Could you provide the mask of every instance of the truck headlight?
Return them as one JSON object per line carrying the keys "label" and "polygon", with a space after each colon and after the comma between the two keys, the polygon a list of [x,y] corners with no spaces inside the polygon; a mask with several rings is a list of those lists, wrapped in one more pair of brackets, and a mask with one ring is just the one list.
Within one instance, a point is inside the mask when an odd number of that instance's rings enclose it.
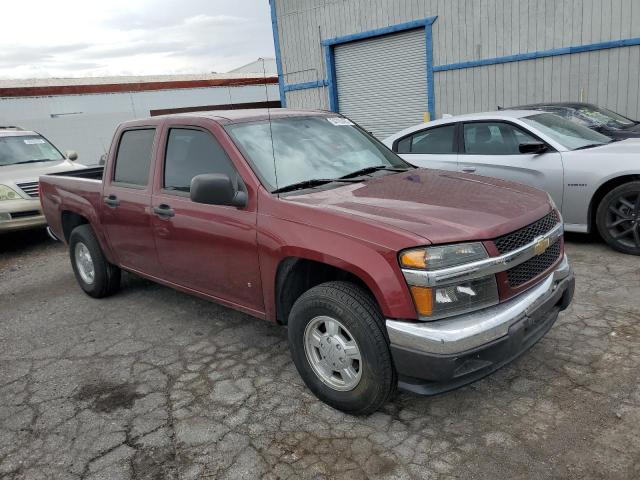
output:
{"label": "truck headlight", "polygon": [[0,201],[9,200],[17,200],[22,198],[17,192],[9,187],[4,185],[0,185]]}
{"label": "truck headlight", "polygon": [[[457,315],[497,304],[499,300],[498,290],[495,275],[490,275],[480,278],[441,286],[429,287],[409,285],[418,315],[423,320],[432,320]],[[416,270],[437,270],[469,263],[488,258],[488,254],[481,242],[439,246],[401,251],[399,258],[402,268]]]}
{"label": "truck headlight", "polygon": [[436,287],[428,287],[410,286],[417,312],[422,320],[433,320],[461,314],[495,305],[499,302],[497,286],[495,275],[492,275],[471,280],[461,283]]}
{"label": "truck headlight", "polygon": [[449,245],[407,250],[400,254],[400,262],[403,268],[407,268],[431,270],[435,270],[460,265],[489,257],[482,243],[477,243],[470,243]]}

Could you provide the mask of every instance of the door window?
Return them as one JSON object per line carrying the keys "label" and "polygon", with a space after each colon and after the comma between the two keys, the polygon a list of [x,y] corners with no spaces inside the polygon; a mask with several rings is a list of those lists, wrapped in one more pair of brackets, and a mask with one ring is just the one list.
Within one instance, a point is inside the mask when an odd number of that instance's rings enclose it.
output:
{"label": "door window", "polygon": [[484,155],[520,155],[519,145],[523,143],[540,142],[536,138],[513,125],[501,122],[473,122],[464,125],[464,137],[465,153],[469,154]]}
{"label": "door window", "polygon": [[171,128],[169,134],[166,151],[163,189],[181,192],[190,192],[191,181],[196,175],[211,173],[227,174],[232,181],[236,181],[237,175],[232,163],[224,149],[210,133],[200,130],[181,128]]}
{"label": "door window", "polygon": [[155,129],[137,129],[123,132],[121,137],[116,159],[113,181],[115,182],[138,186],[146,186],[148,182],[153,143],[155,134]]}
{"label": "door window", "polygon": [[416,133],[399,141],[397,145],[397,153],[402,154],[452,154],[456,153],[455,142],[455,125],[449,125],[445,126],[424,130]]}

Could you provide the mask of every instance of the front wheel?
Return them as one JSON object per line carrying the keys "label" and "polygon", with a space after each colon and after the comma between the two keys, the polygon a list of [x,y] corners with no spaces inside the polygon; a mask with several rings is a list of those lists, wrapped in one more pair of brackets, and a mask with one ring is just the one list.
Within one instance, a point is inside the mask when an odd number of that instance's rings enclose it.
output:
{"label": "front wheel", "polygon": [[296,301],[291,311],[288,326],[289,345],[296,368],[310,390],[321,400],[335,408],[352,414],[361,415],[372,413],[382,406],[395,391],[397,380],[387,340],[383,332],[384,320],[374,300],[364,289],[352,283],[335,281],[322,284],[307,291]]}
{"label": "front wheel", "polygon": [[108,296],[116,292],[120,288],[121,270],[107,261],[91,227],[87,225],[82,225],[75,228],[71,233],[69,240],[69,251],[72,267],[77,281],[83,290],[89,295],[95,298],[100,298]]}
{"label": "front wheel", "polygon": [[627,254],[640,255],[640,181],[633,181],[614,188],[601,201],[596,214],[596,221],[599,232],[607,244],[617,250]]}

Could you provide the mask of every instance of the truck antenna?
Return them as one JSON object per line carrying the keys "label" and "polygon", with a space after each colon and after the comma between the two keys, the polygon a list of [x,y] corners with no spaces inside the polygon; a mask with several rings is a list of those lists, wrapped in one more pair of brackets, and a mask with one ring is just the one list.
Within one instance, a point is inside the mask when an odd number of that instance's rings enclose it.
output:
{"label": "truck antenna", "polygon": [[265,60],[262,56],[260,59],[262,63],[263,75],[265,91],[265,96],[267,107],[267,112],[268,116],[270,137],[273,162],[275,183],[276,191],[278,188],[277,165],[275,153],[275,149],[274,145],[272,124],[271,119],[269,99],[269,94],[268,87],[266,79],[266,73]]}

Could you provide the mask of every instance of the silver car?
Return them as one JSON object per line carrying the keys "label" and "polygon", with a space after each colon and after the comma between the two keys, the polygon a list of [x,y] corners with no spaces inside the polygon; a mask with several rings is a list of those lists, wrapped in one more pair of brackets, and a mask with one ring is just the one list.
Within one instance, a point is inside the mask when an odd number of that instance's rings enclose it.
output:
{"label": "silver car", "polygon": [[640,139],[614,140],[599,133],[550,113],[505,110],[501,111],[449,117],[408,128],[386,139],[384,143],[409,162],[417,166],[457,171],[521,182],[547,191],[562,213],[567,231],[588,233],[596,227],[607,243],[615,249],[629,254],[640,255]]}
{"label": "silver car", "polygon": [[77,154],[71,151],[64,155],[46,139],[36,132],[23,130],[16,127],[0,127],[0,234],[11,231],[42,227],[47,224],[40,205],[38,180],[41,175],[73,170],[86,167],[72,162],[77,158]]}

